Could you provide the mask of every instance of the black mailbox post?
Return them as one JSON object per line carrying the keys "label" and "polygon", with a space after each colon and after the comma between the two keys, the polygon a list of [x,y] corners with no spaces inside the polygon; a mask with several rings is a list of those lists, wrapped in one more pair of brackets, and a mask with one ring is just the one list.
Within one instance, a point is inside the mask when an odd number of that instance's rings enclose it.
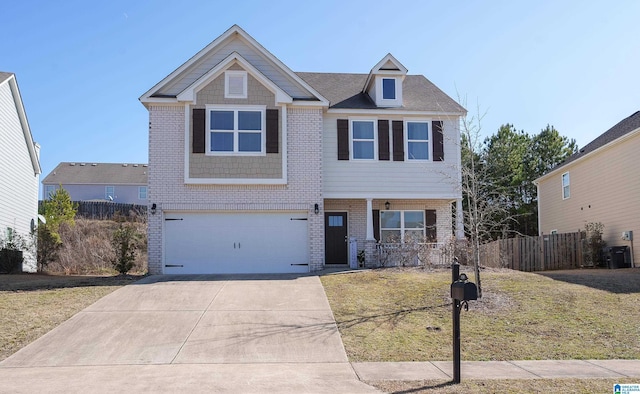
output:
{"label": "black mailbox post", "polygon": [[452,266],[452,273],[451,296],[453,300],[452,306],[453,332],[453,382],[457,384],[461,382],[460,371],[461,358],[460,355],[460,311],[463,305],[468,310],[468,301],[473,300],[477,300],[478,296],[477,286],[473,283],[468,281],[467,276],[459,273],[459,264],[456,258]]}

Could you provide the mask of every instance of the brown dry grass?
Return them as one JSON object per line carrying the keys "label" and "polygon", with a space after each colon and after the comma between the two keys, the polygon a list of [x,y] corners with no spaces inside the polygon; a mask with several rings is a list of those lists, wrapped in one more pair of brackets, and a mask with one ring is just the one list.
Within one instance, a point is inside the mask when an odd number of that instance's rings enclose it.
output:
{"label": "brown dry grass", "polygon": [[456,385],[451,384],[451,382],[433,381],[413,381],[409,382],[385,381],[365,382],[387,393],[420,394],[418,393],[441,394],[474,393],[503,393],[507,394],[536,393],[581,393],[585,394],[600,393],[612,393],[614,384],[637,384],[637,380],[629,378],[619,379],[549,379],[515,380],[468,380]]}
{"label": "brown dry grass", "polygon": [[23,274],[19,275],[0,275],[0,361],[39,337],[104,296],[122,286],[131,283],[141,277],[133,276],[108,276],[104,277],[86,276],[55,276],[36,274]]}
{"label": "brown dry grass", "polygon": [[[63,245],[59,253],[59,260],[48,265],[46,272],[69,275],[111,275],[117,273],[113,268],[110,260],[113,256],[113,251],[110,242],[113,233],[121,223],[109,220],[92,220],[77,218],[73,227],[63,226],[60,231]],[[147,244],[146,233],[147,225],[143,222],[133,222],[140,236],[135,267],[131,270],[132,273],[143,273],[147,271]]]}
{"label": "brown dry grass", "polygon": [[[542,359],[640,359],[640,269],[619,270],[586,270],[547,272],[539,274],[504,270],[482,271],[483,299],[470,303],[468,312],[463,311],[461,319],[462,359],[468,361]],[[415,361],[452,360],[451,302],[449,297],[450,271],[428,271],[417,269],[382,269],[370,271],[325,276],[321,277],[350,360],[355,361]]]}

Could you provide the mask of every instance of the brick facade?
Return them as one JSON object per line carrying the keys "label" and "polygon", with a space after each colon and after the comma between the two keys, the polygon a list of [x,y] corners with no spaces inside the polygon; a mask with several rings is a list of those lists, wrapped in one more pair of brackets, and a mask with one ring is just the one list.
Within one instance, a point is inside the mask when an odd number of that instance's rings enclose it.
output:
{"label": "brick facade", "polygon": [[[320,108],[287,108],[287,163],[288,177],[286,185],[193,185],[185,184],[184,177],[185,155],[184,145],[185,106],[150,106],[149,143],[149,202],[157,204],[157,214],[149,216],[149,273],[156,274],[162,273],[162,239],[163,211],[177,210],[214,212],[220,210],[245,212],[271,210],[287,211],[302,210],[309,212],[308,224],[310,255],[310,270],[317,270],[323,268],[324,250],[324,225],[322,209],[322,154],[321,150],[322,112]],[[316,203],[320,206],[321,211],[317,216],[313,210]]]}

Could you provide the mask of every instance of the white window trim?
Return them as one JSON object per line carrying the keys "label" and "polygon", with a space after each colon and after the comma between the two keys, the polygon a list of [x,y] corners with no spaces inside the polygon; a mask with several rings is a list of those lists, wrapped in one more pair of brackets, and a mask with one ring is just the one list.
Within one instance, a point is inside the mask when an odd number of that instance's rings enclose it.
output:
{"label": "white window trim", "polygon": [[[561,175],[561,191],[562,199],[564,200],[569,199],[571,195],[570,188],[570,177],[569,172],[566,172]],[[568,179],[567,185],[564,184],[565,175],[567,176],[567,181]],[[567,195],[565,195],[565,187],[567,187],[568,191]]]}
{"label": "white window trim", "polygon": [[[377,119],[367,118],[349,118],[349,144],[350,160],[357,161],[364,161],[369,162],[378,160],[378,140]],[[371,140],[358,139],[354,139],[353,134],[353,121],[358,122],[373,122],[373,158],[370,159],[366,158],[354,158],[354,152],[355,150],[353,145],[354,141],[369,141]]]}
{"label": "white window trim", "polygon": [[[377,105],[382,106],[398,107],[402,106],[402,78],[395,76],[377,76],[375,86],[376,97],[376,101]],[[383,79],[395,79],[395,99],[383,99]]]}
{"label": "white window trim", "polygon": [[[115,199],[115,186],[105,186],[105,200],[110,200],[109,197],[110,196],[111,196],[114,201]],[[111,195],[109,192],[109,188],[113,189]]]}
{"label": "white window trim", "polygon": [[[405,160],[413,162],[433,162],[433,140],[432,119],[427,119],[421,118],[419,119],[404,119],[404,142]],[[409,157],[409,142],[408,127],[408,123],[426,123],[428,132],[428,159],[417,159]],[[423,140],[411,140],[417,142],[426,142]]]}
{"label": "white window trim", "polygon": [[[246,71],[234,70],[226,70],[225,73],[225,98],[235,98],[246,99],[248,95],[247,91],[248,79]],[[240,76],[243,78],[243,94],[236,94],[229,92],[229,77],[237,77]]]}
{"label": "white window trim", "polygon": [[[205,142],[206,144],[205,155],[212,156],[266,156],[266,106],[261,106],[227,105],[221,104],[219,105],[207,105],[205,114],[206,120],[205,131]],[[234,151],[230,152],[216,152],[211,150],[211,139],[210,118],[211,120],[210,112],[214,110],[234,111],[234,129],[226,132],[233,132],[234,136],[233,147],[234,145]],[[238,147],[238,136],[241,132],[237,129],[238,125],[237,119],[238,115],[238,111],[260,111],[262,128],[260,131],[261,135],[261,152],[241,152],[237,151]],[[246,132],[257,133],[257,130],[248,131]]]}
{"label": "white window trim", "polygon": [[[143,200],[147,200],[148,198],[148,190],[147,186],[139,186],[138,189],[138,199]],[[144,193],[145,197],[141,197],[142,193],[141,192],[144,188]]]}
{"label": "white window trim", "polygon": [[[396,101],[398,97],[397,92],[397,78],[383,77],[380,79],[382,80],[381,84],[382,90],[382,99],[385,100],[391,100]],[[394,86],[393,93],[394,97],[390,99],[386,98],[384,98],[384,80],[390,80],[394,81]]]}
{"label": "white window trim", "polygon": [[380,232],[379,236],[382,243],[382,231],[386,230],[389,231],[396,231],[400,230],[401,238],[401,243],[405,243],[405,233],[407,230],[414,231],[418,231],[418,228],[405,228],[405,217],[404,212],[421,212],[423,216],[423,224],[421,230],[422,230],[423,238],[426,237],[426,219],[424,210],[387,210],[383,211],[380,211],[380,214],[387,212],[400,212],[400,228],[382,228],[382,220],[380,220]]}
{"label": "white window trim", "polygon": [[56,191],[58,187],[54,185],[46,185],[45,184],[43,194],[44,192],[43,200],[48,200],[50,199],[50,195]]}

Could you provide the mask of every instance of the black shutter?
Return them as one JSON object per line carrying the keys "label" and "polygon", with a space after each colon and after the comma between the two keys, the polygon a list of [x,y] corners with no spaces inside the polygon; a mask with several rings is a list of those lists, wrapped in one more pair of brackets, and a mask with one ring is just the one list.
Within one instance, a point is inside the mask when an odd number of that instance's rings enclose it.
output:
{"label": "black shutter", "polygon": [[444,161],[444,153],[442,121],[432,121],[433,139],[433,161]]}
{"label": "black shutter", "polygon": [[437,238],[436,215],[436,210],[425,210],[425,222],[426,236],[427,242],[437,242]]}
{"label": "black shutter", "polygon": [[372,210],[373,215],[373,225],[374,237],[378,243],[379,241],[380,243],[380,210]]}
{"label": "black shutter", "polygon": [[276,109],[266,109],[266,153],[279,153],[279,111]]}
{"label": "black shutter", "polygon": [[205,109],[193,109],[192,114],[193,137],[192,140],[192,153],[205,153]]}
{"label": "black shutter", "polygon": [[392,121],[393,143],[393,161],[404,161],[404,150],[403,121]]}
{"label": "black shutter", "polygon": [[389,120],[378,120],[378,156],[379,160],[390,160],[389,139]]}
{"label": "black shutter", "polygon": [[337,119],[337,140],[338,156],[338,160],[349,160],[349,123],[347,119]]}

